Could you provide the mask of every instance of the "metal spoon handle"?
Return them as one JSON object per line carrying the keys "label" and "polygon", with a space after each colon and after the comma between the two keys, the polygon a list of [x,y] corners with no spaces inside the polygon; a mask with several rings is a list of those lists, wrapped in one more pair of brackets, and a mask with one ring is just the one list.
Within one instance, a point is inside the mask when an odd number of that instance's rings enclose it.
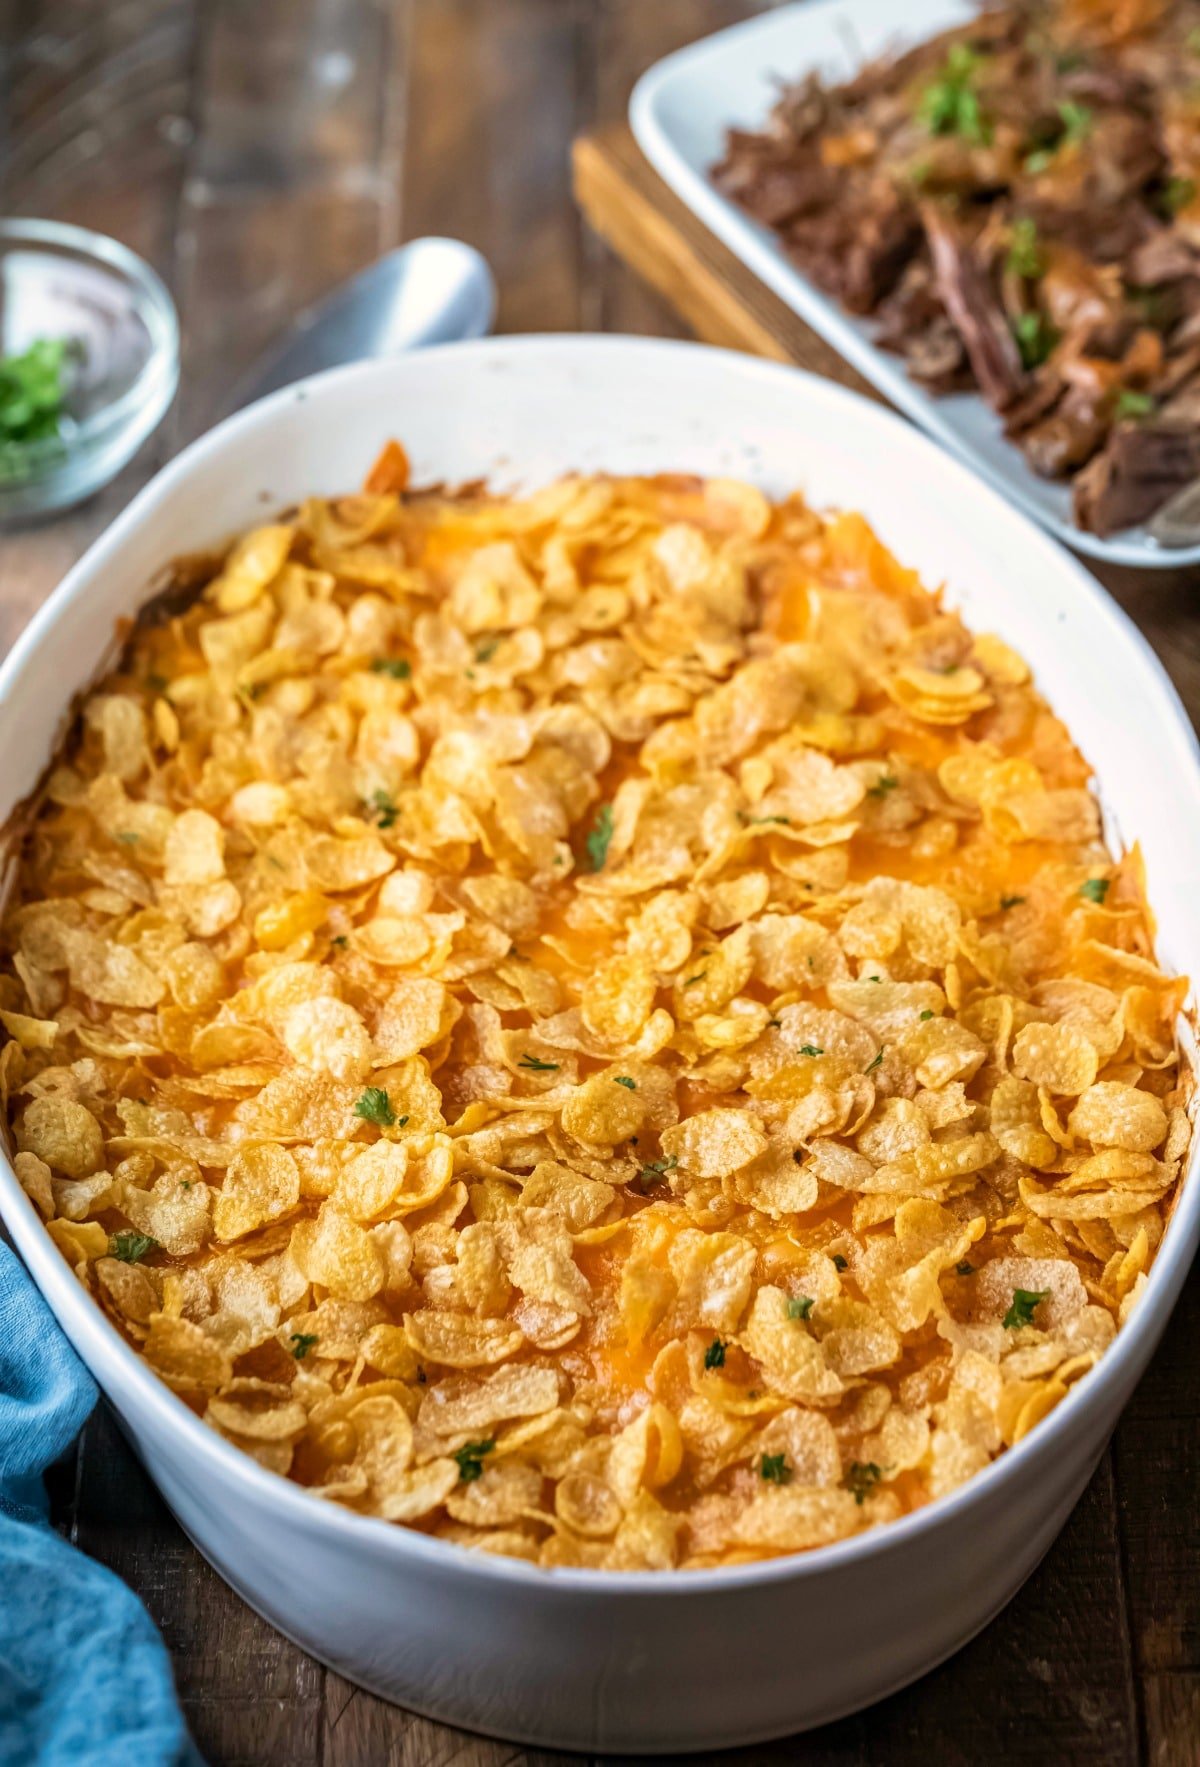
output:
{"label": "metal spoon handle", "polygon": [[225,408],[224,416],[311,374],[353,361],[383,357],[434,344],[486,335],[495,314],[495,283],[485,259],[471,247],[454,239],[431,237],[417,240],[393,250],[303,314],[239,384]]}

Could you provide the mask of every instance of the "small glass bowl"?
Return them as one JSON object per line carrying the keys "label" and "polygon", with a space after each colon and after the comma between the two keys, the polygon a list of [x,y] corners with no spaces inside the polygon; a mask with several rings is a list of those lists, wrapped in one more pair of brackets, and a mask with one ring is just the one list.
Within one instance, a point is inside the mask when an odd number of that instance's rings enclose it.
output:
{"label": "small glass bowl", "polygon": [[173,301],[159,277],[135,254],[112,239],[72,225],[36,220],[0,220],[0,358],[22,354],[40,339],[65,340],[70,351],[64,370],[64,402],[59,434],[26,442],[9,442],[0,449],[0,522],[74,506],[109,482],[159,424],[174,396],[178,379],[179,333]]}

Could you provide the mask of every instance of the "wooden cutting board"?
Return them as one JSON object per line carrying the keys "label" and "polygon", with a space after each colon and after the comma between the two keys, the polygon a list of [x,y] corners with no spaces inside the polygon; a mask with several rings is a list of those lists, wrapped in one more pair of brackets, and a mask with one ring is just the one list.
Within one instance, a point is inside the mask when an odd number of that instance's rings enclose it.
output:
{"label": "wooden cutting board", "polygon": [[701,340],[801,366],[886,402],[843,358],[752,273],[690,210],[649,165],[627,125],[623,124],[575,140],[572,152],[574,194],[589,223],[622,260],[658,292]]}
{"label": "wooden cutting board", "polygon": [[[640,151],[625,123],[575,140],[572,150],[574,193],[586,220],[621,259],[661,295],[698,338],[717,345],[736,348],[819,373],[886,403],[875,389],[720,242],[658,176]],[[1149,572],[1083,560],[1136,618],[1169,667],[1195,719],[1200,711],[1200,658],[1195,653],[1194,613],[1200,576],[1196,568]]]}

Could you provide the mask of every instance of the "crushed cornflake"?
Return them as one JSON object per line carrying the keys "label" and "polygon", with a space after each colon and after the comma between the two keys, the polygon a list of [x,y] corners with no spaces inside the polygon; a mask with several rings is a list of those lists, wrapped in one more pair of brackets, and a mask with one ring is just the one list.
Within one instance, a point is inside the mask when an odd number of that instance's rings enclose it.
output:
{"label": "crushed cornflake", "polygon": [[1190,1140],[1174,1031],[1185,985],[1156,966],[1137,856],[1106,853],[1085,763],[1005,645],[970,635],[852,513],[827,517],[729,481],[569,478],[524,499],[408,490],[404,451],[392,443],[364,491],[246,535],[187,610],[135,630],[119,670],[91,696],[46,787],[3,924],[0,1057],[18,1178],[76,1274],[149,1364],[214,1429],[269,1469],[353,1510],[534,1563],[622,1569],[721,1566],[815,1547],[897,1517],[956,1487],[1046,1416],[1102,1354],[1142,1293]]}

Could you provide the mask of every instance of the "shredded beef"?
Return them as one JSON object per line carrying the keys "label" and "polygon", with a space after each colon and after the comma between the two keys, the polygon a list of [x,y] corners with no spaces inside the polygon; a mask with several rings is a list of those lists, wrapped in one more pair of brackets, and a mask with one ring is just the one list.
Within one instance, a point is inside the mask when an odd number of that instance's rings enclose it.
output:
{"label": "shredded beef", "polygon": [[1190,471],[1200,413],[1200,263],[1200,130],[1187,120],[1186,95],[1195,82],[1194,0],[1104,8],[1067,0],[1003,0],[966,24],[868,65],[841,85],[812,74],[784,88],[762,131],[732,130],[713,178],[730,197],[778,233],[789,258],[830,297],[875,322],[878,345],[901,356],[911,376],[936,393],[975,389],[1005,417],[1005,432],[1041,475],[1076,476],[1075,519],[1099,533],[1145,519]]}

